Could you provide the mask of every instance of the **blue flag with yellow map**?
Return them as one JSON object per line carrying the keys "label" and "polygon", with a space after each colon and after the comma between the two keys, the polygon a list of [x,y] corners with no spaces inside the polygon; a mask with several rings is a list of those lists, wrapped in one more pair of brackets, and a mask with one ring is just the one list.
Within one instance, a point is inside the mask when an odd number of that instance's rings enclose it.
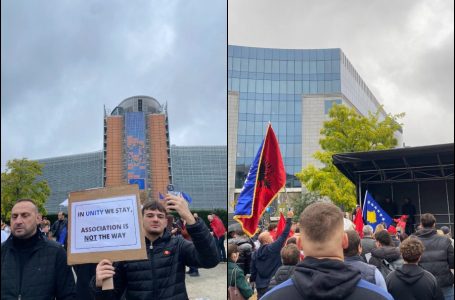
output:
{"label": "blue flag with yellow map", "polygon": [[367,190],[365,195],[363,211],[363,216],[367,224],[372,226],[375,231],[376,226],[381,223],[385,223],[385,230],[391,225],[393,221],[391,217],[382,209]]}

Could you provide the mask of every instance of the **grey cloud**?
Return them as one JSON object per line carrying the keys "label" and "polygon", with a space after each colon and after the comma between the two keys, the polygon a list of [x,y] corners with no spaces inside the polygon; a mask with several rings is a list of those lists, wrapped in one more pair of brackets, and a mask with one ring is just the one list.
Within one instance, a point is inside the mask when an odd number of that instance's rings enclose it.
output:
{"label": "grey cloud", "polygon": [[229,42],[233,44],[265,47],[288,48],[341,48],[380,102],[384,103],[387,110],[392,113],[406,112],[404,140],[408,145],[420,145],[453,142],[454,77],[453,2],[440,0],[431,2],[410,0],[389,2],[352,0],[344,1],[331,0],[322,2],[293,0],[284,2],[267,0],[257,1],[229,0]]}
{"label": "grey cloud", "polygon": [[41,158],[100,150],[102,146],[103,106],[112,109],[124,99],[134,95],[148,95],[168,104],[172,143],[180,145],[193,144],[226,144],[226,69],[225,65],[226,29],[225,3],[208,1],[143,1],[35,1],[2,1],[2,103],[2,169],[7,159],[18,157]]}

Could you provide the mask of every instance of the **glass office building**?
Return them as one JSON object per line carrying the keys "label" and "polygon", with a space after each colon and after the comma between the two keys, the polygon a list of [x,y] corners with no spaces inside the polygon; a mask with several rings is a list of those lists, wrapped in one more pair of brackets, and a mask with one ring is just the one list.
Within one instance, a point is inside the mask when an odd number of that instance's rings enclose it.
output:
{"label": "glass office building", "polygon": [[341,49],[271,49],[229,45],[228,50],[228,111],[229,133],[229,199],[233,198],[232,190],[241,188],[257,150],[264,137],[267,124],[270,121],[279,141],[287,175],[287,187],[300,187],[300,182],[293,176],[309,163],[315,163],[311,156],[318,148],[319,132],[330,108],[335,103],[344,104],[354,108],[361,114],[365,115],[370,111],[375,112],[379,109],[384,117],[385,113],[380,107],[379,103],[347,58]]}
{"label": "glass office building", "polygon": [[175,190],[184,192],[188,194],[192,197],[193,201],[189,208],[205,209],[226,208],[227,194],[226,182],[227,180],[227,150],[226,146],[179,146],[171,145],[172,176]]}
{"label": "glass office building", "polygon": [[[226,190],[227,171],[226,166],[227,154],[226,146],[173,146],[171,148],[172,173],[173,183],[176,190],[186,192],[192,197],[193,201],[189,208],[194,209],[204,209],[211,210],[215,208],[225,208],[227,195]],[[103,187],[103,151],[43,159],[36,160],[43,164],[43,174],[38,179],[47,181],[52,193],[45,205],[48,214],[55,214],[61,209],[66,211],[65,207],[58,206],[68,197],[69,192],[94,188]]]}
{"label": "glass office building", "polygon": [[194,209],[204,209],[225,208],[227,195],[226,190],[227,169],[226,168],[227,154],[226,146],[173,146],[171,154],[167,110],[167,105],[162,105],[154,98],[147,96],[133,96],[124,100],[111,111],[105,108],[103,150],[95,152],[36,160],[44,165],[43,174],[39,179],[47,180],[51,190],[51,194],[45,206],[49,214],[57,213],[59,209],[67,209],[58,205],[68,198],[68,194],[73,191],[127,184],[138,184],[141,198],[159,199],[159,193],[166,193],[168,184],[173,183],[176,190],[187,192],[193,199],[193,203],[189,206]]}
{"label": "glass office building", "polygon": [[76,191],[99,187],[103,187],[103,151],[95,152],[43,159],[37,160],[39,163],[43,164],[42,175],[38,177],[38,180],[46,180],[51,190],[50,196],[45,204],[48,214],[56,214],[59,209],[67,209],[58,205],[67,198],[70,191]]}
{"label": "glass office building", "polygon": [[137,184],[144,200],[147,195],[154,200],[160,192],[164,192],[167,188],[168,184],[172,181],[170,165],[171,165],[167,108],[152,97],[140,95],[127,98],[109,113],[105,110],[104,123],[104,186],[114,186],[124,184]]}

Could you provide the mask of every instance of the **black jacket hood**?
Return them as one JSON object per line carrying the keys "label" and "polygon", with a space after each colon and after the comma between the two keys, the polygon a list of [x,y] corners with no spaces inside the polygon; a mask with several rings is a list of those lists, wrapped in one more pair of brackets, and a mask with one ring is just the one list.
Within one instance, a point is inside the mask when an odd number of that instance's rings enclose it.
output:
{"label": "black jacket hood", "polygon": [[392,262],[399,259],[401,255],[398,247],[388,246],[382,246],[384,247],[377,248],[372,250],[372,255],[380,259],[385,259],[389,262]]}
{"label": "black jacket hood", "polygon": [[329,259],[318,259],[311,257],[305,257],[305,259],[297,265],[294,272],[293,279],[296,288],[303,299],[343,299],[350,295],[355,290],[356,286],[361,278],[360,272],[347,265],[342,261]]}
{"label": "black jacket hood", "polygon": [[415,232],[414,235],[421,238],[428,238],[432,236],[433,235],[437,234],[437,230],[434,228],[424,228]]}
{"label": "black jacket hood", "polygon": [[418,266],[413,264],[404,264],[402,268],[396,270],[396,276],[402,280],[403,281],[410,285],[412,285],[421,278],[424,274],[424,270]]}

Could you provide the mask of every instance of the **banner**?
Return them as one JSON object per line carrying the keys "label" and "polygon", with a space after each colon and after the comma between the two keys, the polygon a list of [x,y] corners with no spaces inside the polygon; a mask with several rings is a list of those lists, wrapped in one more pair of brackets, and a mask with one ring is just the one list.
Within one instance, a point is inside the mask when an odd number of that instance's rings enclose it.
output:
{"label": "banner", "polygon": [[142,215],[139,202],[138,189],[137,185],[128,185],[105,188],[95,189],[69,193],[68,217],[68,264],[97,263],[105,258],[112,261],[146,259],[145,241],[142,225]]}

